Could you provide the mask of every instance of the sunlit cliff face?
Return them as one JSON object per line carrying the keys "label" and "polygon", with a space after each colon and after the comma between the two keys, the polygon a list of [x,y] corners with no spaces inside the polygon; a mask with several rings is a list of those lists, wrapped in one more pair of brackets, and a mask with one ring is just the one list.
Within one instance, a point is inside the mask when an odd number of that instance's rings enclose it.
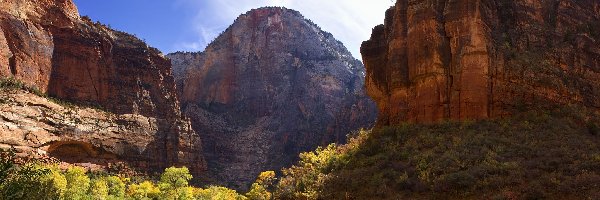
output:
{"label": "sunlit cliff face", "polygon": [[406,121],[427,123],[448,119],[456,120],[479,119],[504,116],[518,111],[560,104],[575,103],[598,109],[600,103],[600,91],[596,89],[598,85],[600,57],[596,30],[584,27],[591,27],[599,21],[598,1],[554,1],[550,3],[539,1],[482,1],[474,2],[460,1],[420,2],[405,0],[397,2],[395,7],[388,10],[385,25],[376,27],[370,40],[364,43],[361,50],[367,71],[366,82],[368,94],[377,102],[381,115],[378,121],[381,125],[398,124]]}
{"label": "sunlit cliff face", "polygon": [[[69,117],[64,115],[50,116],[56,112],[48,113],[36,109],[31,113],[12,111],[17,116],[23,118],[29,114],[36,116],[30,120],[13,122],[20,125],[13,129],[3,129],[3,134],[16,138],[12,142],[4,140],[2,144],[35,148],[39,148],[40,144],[26,142],[31,138],[23,138],[28,132],[33,130],[47,137],[48,142],[82,142],[117,155],[122,159],[143,170],[157,171],[173,165],[188,165],[194,174],[200,174],[204,168],[200,141],[181,114],[171,71],[171,64],[157,49],[150,47],[141,40],[129,34],[111,29],[86,17],[79,17],[77,9],[71,0],[12,1],[6,0],[0,3],[0,77],[3,81],[10,78],[29,88],[34,88],[41,95],[47,95],[59,100],[80,105],[89,105],[102,108],[104,112],[96,113],[100,116],[75,116],[82,118],[96,118],[100,121],[106,121],[110,125],[87,124],[83,128],[76,124],[43,121],[49,118],[61,119]],[[106,119],[105,114],[113,114],[123,119],[113,121]],[[89,126],[102,128],[102,132],[90,130]],[[55,137],[69,134],[77,134],[71,137]],[[22,124],[32,123],[33,128]],[[82,155],[74,152],[74,158]],[[112,138],[111,134],[119,135]],[[45,104],[49,102],[40,100]]]}
{"label": "sunlit cliff face", "polygon": [[246,188],[259,172],[270,169],[277,169],[290,164],[296,157],[298,153],[313,149],[320,145],[345,141],[346,134],[361,127],[368,127],[374,122],[376,113],[374,105],[364,92],[364,68],[360,61],[353,58],[346,48],[329,33],[323,31],[315,24],[303,17],[299,12],[283,8],[259,8],[243,14],[202,53],[177,53],[168,55],[174,64],[174,74],[181,93],[183,109],[187,116],[191,118],[194,128],[202,137],[212,174],[225,184],[235,188]]}

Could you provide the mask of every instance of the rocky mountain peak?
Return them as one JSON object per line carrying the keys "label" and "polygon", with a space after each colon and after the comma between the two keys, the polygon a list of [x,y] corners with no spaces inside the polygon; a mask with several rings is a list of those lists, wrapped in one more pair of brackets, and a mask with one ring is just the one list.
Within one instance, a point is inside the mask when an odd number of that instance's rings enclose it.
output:
{"label": "rocky mountain peak", "polygon": [[296,11],[278,7],[266,7],[252,10],[242,15],[201,53],[178,53],[167,55],[172,60],[176,82],[179,87],[183,112],[192,119],[193,128],[202,136],[211,176],[218,182],[238,189],[247,187],[261,171],[277,169],[287,165],[296,159],[297,154],[331,142],[343,142],[350,131],[363,127],[369,127],[375,120],[376,111],[373,103],[364,93],[364,67],[360,61],[352,57],[343,44]]}

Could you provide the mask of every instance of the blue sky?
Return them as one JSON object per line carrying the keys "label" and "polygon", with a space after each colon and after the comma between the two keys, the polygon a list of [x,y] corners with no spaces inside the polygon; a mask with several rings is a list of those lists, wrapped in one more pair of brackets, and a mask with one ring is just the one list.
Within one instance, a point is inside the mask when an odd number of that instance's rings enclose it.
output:
{"label": "blue sky", "polygon": [[232,23],[237,16],[251,9],[266,6],[282,6],[300,11],[306,17],[316,23],[326,31],[331,32],[336,38],[344,43],[356,58],[360,59],[359,48],[361,43],[369,38],[372,26],[383,23],[386,9],[393,5],[393,0],[256,0],[74,0],[79,9],[80,14],[90,16],[92,20],[111,25],[113,28],[134,34],[166,53],[178,51],[202,51],[208,43],[216,37]]}

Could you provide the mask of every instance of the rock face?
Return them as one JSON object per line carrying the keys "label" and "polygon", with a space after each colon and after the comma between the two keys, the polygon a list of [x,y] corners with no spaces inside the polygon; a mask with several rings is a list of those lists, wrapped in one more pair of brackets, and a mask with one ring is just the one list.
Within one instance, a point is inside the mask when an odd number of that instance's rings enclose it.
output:
{"label": "rock face", "polygon": [[201,53],[177,53],[168,55],[172,60],[176,82],[180,87],[182,107],[185,113],[192,121],[192,126],[201,135],[210,173],[217,182],[238,189],[246,189],[261,171],[278,169],[291,163],[299,153],[333,142],[344,142],[347,134],[354,130],[373,125],[376,115],[375,105],[364,93],[364,68],[360,61],[353,58],[346,48],[329,33],[323,31],[296,11],[283,8],[259,8],[239,16],[236,21]]}
{"label": "rock face", "polygon": [[405,121],[426,123],[447,119],[457,120],[476,119],[505,116],[523,110],[569,104],[581,104],[593,109],[600,109],[600,28],[600,2],[595,0],[551,0],[531,1],[509,0],[444,0],[438,1],[398,0],[395,6],[387,11],[385,24],[374,28],[371,39],[363,43],[361,50],[367,71],[366,82],[368,94],[376,101],[380,111],[378,125],[398,124]]}
{"label": "rock face", "polygon": [[0,89],[0,148],[16,148],[18,152],[25,154],[34,154],[41,153],[56,157],[66,162],[75,163],[88,163],[106,167],[109,163],[120,162],[126,160],[132,160],[134,165],[141,166],[152,165],[143,156],[146,146],[153,145],[155,128],[157,119],[136,114],[126,114],[118,115],[97,109],[61,104],[55,102],[28,92],[17,90]]}
{"label": "rock face", "polygon": [[[98,23],[93,23],[86,17],[80,17],[72,0],[0,0],[0,77],[13,77],[54,97],[69,101],[100,106],[110,112],[120,115],[139,116],[135,119],[148,119],[145,123],[147,127],[140,129],[110,129],[105,130],[126,138],[121,145],[132,145],[126,151],[116,150],[115,154],[145,169],[158,170],[171,165],[185,165],[191,168],[194,174],[199,174],[205,167],[201,151],[200,140],[191,128],[189,122],[183,118],[180,111],[170,62],[156,49],[150,47],[140,40],[128,34],[110,29]],[[86,139],[97,137],[95,131],[83,132],[73,129],[74,133],[66,133],[59,129],[60,134],[95,134],[80,138],[84,143],[99,144]],[[142,136],[147,137],[144,141],[151,140],[146,145],[136,146],[137,138]],[[103,149],[109,152],[114,149]]]}

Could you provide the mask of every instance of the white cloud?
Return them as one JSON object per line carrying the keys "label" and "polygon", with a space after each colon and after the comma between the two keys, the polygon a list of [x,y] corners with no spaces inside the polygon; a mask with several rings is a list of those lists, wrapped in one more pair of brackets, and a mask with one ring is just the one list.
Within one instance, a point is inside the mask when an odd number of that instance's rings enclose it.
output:
{"label": "white cloud", "polygon": [[369,1],[361,0],[251,0],[176,0],[174,6],[180,6],[197,12],[196,16],[192,21],[191,27],[197,35],[196,41],[185,41],[175,47],[185,48],[181,50],[199,51],[204,49],[206,45],[228,27],[239,15],[252,9],[267,6],[281,6],[300,11],[306,18],[311,20],[317,24],[325,31],[331,32],[338,40],[342,41],[355,57],[360,59],[359,47],[361,43],[369,38],[373,27],[383,23],[386,10],[396,2],[392,0],[371,0]]}

